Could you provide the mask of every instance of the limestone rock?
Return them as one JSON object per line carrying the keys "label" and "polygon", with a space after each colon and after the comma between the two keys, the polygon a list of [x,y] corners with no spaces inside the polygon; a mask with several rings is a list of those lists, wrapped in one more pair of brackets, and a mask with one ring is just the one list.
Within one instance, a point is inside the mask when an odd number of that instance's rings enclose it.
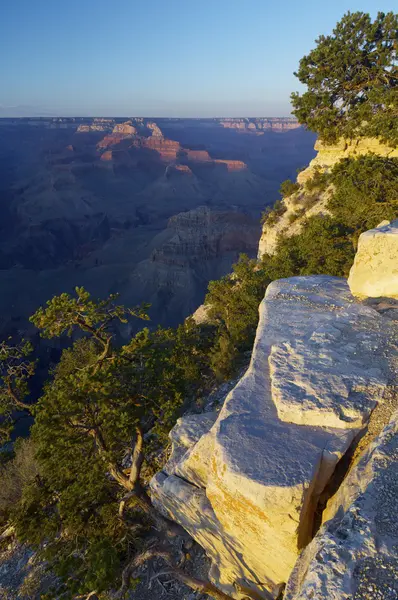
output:
{"label": "limestone rock", "polygon": [[155,122],[149,122],[146,124],[147,130],[148,128],[151,132],[151,136],[156,137],[163,137],[163,134],[161,130]]}
{"label": "limestone rock", "polygon": [[219,165],[225,165],[225,166],[229,172],[234,171],[239,171],[246,170],[247,166],[243,161],[235,160],[217,159],[213,162]]}
{"label": "limestone rock", "polygon": [[292,222],[293,217],[301,207],[299,200],[301,195],[305,200],[305,194],[301,193],[294,194],[290,197],[283,200],[286,210],[274,225],[264,225],[258,248],[258,258],[261,259],[265,254],[274,255],[278,240],[280,235],[289,237],[300,233],[304,222],[309,217],[317,215],[330,215],[330,211],[326,208],[329,198],[327,190],[318,200],[314,205],[306,209],[303,215],[297,218]]}
{"label": "limestone rock", "polygon": [[196,324],[199,325],[207,323],[209,320],[208,314],[210,309],[211,309],[211,305],[209,305],[201,304],[197,309],[192,315],[192,317]]}
{"label": "limestone rock", "polygon": [[359,239],[358,248],[348,281],[352,293],[359,297],[384,297],[398,298],[398,220],[389,223],[384,222],[374,229],[362,233]]}
{"label": "limestone rock", "polygon": [[[319,214],[331,214],[327,208],[331,190],[327,190],[319,195],[308,207],[305,202],[312,198],[307,195],[304,184],[312,178],[318,169],[322,172],[329,171],[339,162],[345,158],[355,158],[362,155],[371,153],[385,157],[398,157],[398,148],[392,148],[382,143],[377,138],[363,138],[355,140],[347,140],[341,139],[335,144],[327,145],[319,140],[315,142],[316,157],[312,160],[307,168],[299,173],[296,181],[302,186],[300,190],[291,196],[283,200],[286,210],[279,218],[277,222],[271,226],[264,224],[262,234],[259,242],[258,259],[267,254],[271,255],[275,253],[279,234],[288,237],[300,233],[303,225],[308,217]],[[301,208],[305,209],[302,213],[298,212]]]}
{"label": "limestone rock", "polygon": [[131,121],[127,121],[124,123],[116,124],[113,129],[112,133],[115,134],[121,134],[129,136],[131,135],[135,135],[137,132],[136,128],[133,126]]}
{"label": "limestone rock", "polygon": [[153,135],[147,138],[145,137],[137,138],[133,143],[134,147],[147,149],[158,153],[161,159],[168,162],[175,161],[181,149],[179,142],[163,138],[163,135]]}
{"label": "limestone rock", "polygon": [[398,148],[393,148],[384,144],[376,138],[359,138],[361,139],[349,140],[340,139],[336,144],[326,144],[318,139],[315,144],[315,149],[318,152],[316,157],[311,161],[308,168],[300,172],[297,177],[297,182],[302,184],[312,177],[317,168],[322,170],[331,168],[340,161],[345,158],[355,158],[362,155],[369,154],[374,154],[385,157],[398,157]]}
{"label": "limestone rock", "polygon": [[220,119],[220,124],[223,128],[240,130],[246,132],[256,132],[264,130],[270,130],[278,132],[287,131],[301,127],[296,118],[292,117],[287,117],[279,118],[256,118],[252,119],[246,118],[224,118]]}
{"label": "limestone rock", "polygon": [[[384,325],[383,318],[373,309],[356,303],[344,279],[322,276],[292,278],[271,283],[260,309],[260,319],[250,367],[227,397],[215,424],[173,463],[172,469],[158,475],[152,483],[153,501],[172,518],[181,523],[206,550],[214,563],[210,575],[215,583],[236,598],[241,598],[233,583],[261,592],[287,580],[301,549],[311,540],[314,513],[318,499],[339,460],[345,453],[353,438],[364,426],[372,408],[381,397],[390,373],[388,358],[395,348]],[[347,375],[351,369],[353,374],[351,381]]]}
{"label": "limestone rock", "polygon": [[398,596],[398,528],[396,515],[398,510],[398,411],[380,436],[374,440],[345,480],[328,508],[332,518],[324,524],[314,539],[301,555],[287,585],[284,600],[344,600],[353,598],[357,600],[395,600]]}

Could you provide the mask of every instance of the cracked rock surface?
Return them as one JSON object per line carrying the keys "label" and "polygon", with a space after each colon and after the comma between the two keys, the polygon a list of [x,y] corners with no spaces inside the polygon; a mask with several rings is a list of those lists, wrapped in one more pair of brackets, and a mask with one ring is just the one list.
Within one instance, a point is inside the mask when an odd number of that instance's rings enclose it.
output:
{"label": "cracked rock surface", "polygon": [[301,555],[287,585],[285,600],[350,600],[396,600],[398,596],[398,526],[397,522],[398,502],[398,412],[395,412],[386,428],[368,447],[329,503],[328,511],[333,517],[325,523],[313,540]]}
{"label": "cracked rock surface", "polygon": [[[389,383],[394,377],[392,363],[396,354],[394,324],[385,320],[375,309],[355,301],[344,279],[324,276],[287,278],[271,283],[260,307],[260,318],[250,367],[227,397],[219,414],[196,416],[197,422],[181,420],[172,434],[173,452],[169,465],[151,481],[153,501],[166,514],[183,525],[205,550],[212,562],[210,576],[219,587],[236,598],[241,598],[236,585],[265,594],[287,580],[301,550],[311,540],[314,513],[321,493],[328,482],[338,461],[345,453],[356,435],[365,428],[372,410],[382,400]],[[198,436],[191,432],[197,426]]]}

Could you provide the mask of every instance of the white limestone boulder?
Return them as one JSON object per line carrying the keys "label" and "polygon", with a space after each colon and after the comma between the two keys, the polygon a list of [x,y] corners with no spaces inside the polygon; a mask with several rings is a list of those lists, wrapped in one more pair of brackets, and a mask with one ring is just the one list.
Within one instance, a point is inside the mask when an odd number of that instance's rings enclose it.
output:
{"label": "white limestone boulder", "polygon": [[301,555],[287,585],[284,600],[346,600],[352,598],[356,600],[397,600],[398,591],[398,413],[394,413],[389,424],[368,448],[342,484],[328,509],[333,511],[334,517],[324,524],[313,540]]}
{"label": "white limestone boulder", "polygon": [[172,518],[181,523],[207,551],[214,566],[210,574],[214,582],[237,599],[243,597],[234,586],[238,585],[262,593],[287,580],[301,550],[311,540],[314,515],[319,496],[332,475],[336,464],[346,451],[355,435],[364,427],[375,404],[381,400],[388,380],[392,378],[389,356],[395,351],[393,330],[385,327],[383,318],[374,309],[355,302],[344,279],[322,276],[281,279],[271,284],[260,307],[260,318],[250,367],[227,397],[214,425],[179,458],[172,471],[158,474],[152,483],[153,501]]}
{"label": "white limestone boulder", "polygon": [[361,298],[372,297],[383,297],[398,298],[398,219],[390,223],[384,222],[377,228],[364,232],[359,239],[358,248],[348,281],[352,294]]}

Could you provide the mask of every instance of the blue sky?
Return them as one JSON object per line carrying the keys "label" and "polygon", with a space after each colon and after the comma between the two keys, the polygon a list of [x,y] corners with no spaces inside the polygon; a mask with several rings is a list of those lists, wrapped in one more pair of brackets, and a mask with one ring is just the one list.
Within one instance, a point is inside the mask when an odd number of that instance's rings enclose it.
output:
{"label": "blue sky", "polygon": [[152,116],[281,116],[290,114],[289,92],[301,89],[293,74],[301,57],[313,47],[315,38],[322,33],[328,33],[347,10],[360,10],[370,12],[396,10],[398,0],[106,0],[0,0],[0,116],[35,115]]}

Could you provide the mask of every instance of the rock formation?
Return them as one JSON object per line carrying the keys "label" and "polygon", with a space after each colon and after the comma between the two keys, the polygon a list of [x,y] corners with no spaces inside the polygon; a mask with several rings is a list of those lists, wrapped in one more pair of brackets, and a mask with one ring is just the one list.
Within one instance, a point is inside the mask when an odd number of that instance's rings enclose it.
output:
{"label": "rock formation", "polygon": [[207,150],[194,150],[188,149],[183,151],[184,156],[188,159],[187,160],[198,162],[205,162],[212,161],[212,160]]}
{"label": "rock formation", "polygon": [[113,158],[113,152],[110,150],[106,150],[108,151],[103,152],[100,159],[102,161],[111,161]]}
{"label": "rock formation", "polygon": [[108,147],[116,145],[123,141],[123,140],[131,138],[137,134],[137,129],[133,126],[131,121],[124,122],[126,123],[116,124],[113,128],[112,133],[106,136],[97,144],[97,149],[102,150],[108,148]]}
{"label": "rock formation", "polygon": [[312,160],[307,168],[299,173],[297,177],[297,182],[302,184],[312,177],[317,168],[323,169],[330,169],[342,159],[347,158],[355,157],[367,154],[374,154],[385,157],[398,157],[398,148],[392,148],[382,143],[376,138],[362,138],[354,140],[347,140],[341,139],[337,144],[326,144],[317,139],[315,145],[315,149],[318,155]]}
{"label": "rock formation", "polygon": [[[27,327],[27,317],[50,297],[76,285],[86,286],[94,296],[105,296],[117,288],[125,304],[130,306],[147,301],[152,303],[151,324],[175,325],[193,312],[203,300],[209,280],[219,278],[228,273],[242,251],[254,256],[261,230],[259,219],[261,209],[275,198],[279,182],[311,155],[312,135],[304,130],[290,132],[273,142],[276,136],[264,136],[263,142],[255,136],[241,136],[236,130],[223,131],[216,119],[155,119],[165,137],[151,136],[146,124],[154,119],[119,119],[48,118],[0,120],[0,183],[3,201],[0,246],[0,283],[4,292],[0,299],[2,335]],[[177,230],[167,225],[169,218],[205,205],[215,214],[209,221],[198,219]],[[248,168],[238,171],[228,171],[225,165],[215,163],[207,150],[211,147],[217,159],[238,159],[247,162]],[[30,295],[22,293],[28,284]],[[106,127],[99,131],[90,127]]]}
{"label": "rock formation", "polygon": [[176,159],[181,148],[179,142],[163,138],[163,137],[154,135],[148,138],[142,137],[134,141],[132,145],[138,148],[142,148],[150,150],[157,152],[162,160],[167,161],[172,161]]}
{"label": "rock formation", "polygon": [[212,561],[211,578],[222,589],[239,599],[246,588],[263,595],[288,579],[300,552],[311,540],[319,497],[333,474],[335,467],[359,432],[363,431],[375,406],[381,402],[388,386],[395,376],[396,332],[375,309],[356,303],[344,279],[313,275],[277,281],[270,285],[260,308],[260,319],[249,369],[228,396],[213,425],[214,414],[196,418],[196,427],[191,420],[181,420],[172,434],[173,451],[170,463],[152,480],[152,494],[156,506],[184,526],[205,549]]}
{"label": "rock formation", "polygon": [[223,128],[232,129],[248,132],[261,132],[265,130],[280,131],[285,131],[299,128],[301,126],[295,118],[284,117],[286,118],[234,118],[220,119],[220,124]]}
{"label": "rock formation", "polygon": [[259,244],[258,256],[259,260],[265,254],[275,254],[278,235],[291,236],[300,233],[306,218],[318,214],[330,214],[326,207],[332,190],[328,189],[314,198],[309,198],[305,188],[305,183],[314,176],[316,171],[328,172],[339,162],[345,158],[358,156],[371,153],[386,157],[398,157],[398,148],[392,148],[383,144],[378,139],[364,138],[350,141],[344,140],[332,145],[327,145],[317,140],[315,144],[316,156],[310,163],[308,167],[297,174],[297,182],[300,186],[298,191],[283,200],[284,210],[275,223],[269,225],[265,222]]}
{"label": "rock formation", "polygon": [[398,298],[398,220],[391,222],[383,222],[376,228],[361,234],[358,244],[358,249],[353,267],[351,269],[348,283],[353,295],[360,297],[383,297]]}
{"label": "rock formation", "polygon": [[92,124],[85,124],[79,125],[76,131],[76,133],[101,132],[104,131],[109,131],[109,125],[105,124],[102,124],[94,123]]}
{"label": "rock formation", "polygon": [[397,513],[398,509],[398,412],[395,412],[381,435],[372,442],[359,461],[353,468],[328,507],[329,519],[301,555],[287,584],[284,600],[344,600],[354,598],[358,600],[395,600],[398,595],[398,561],[397,557],[398,535]]}
{"label": "rock formation", "polygon": [[247,166],[243,161],[231,160],[216,159],[214,162],[221,165],[225,165],[228,171],[239,171],[247,169]]}
{"label": "rock formation", "polygon": [[133,126],[131,121],[127,121],[127,122],[115,125],[112,132],[114,134],[118,133],[119,134],[127,135],[129,136],[134,135],[137,133],[137,129]]}
{"label": "rock formation", "polygon": [[152,137],[163,137],[163,134],[161,130],[155,122],[147,122],[146,124],[147,130],[148,128],[151,132]]}
{"label": "rock formation", "polygon": [[219,256],[230,251],[252,253],[255,245],[253,238],[256,225],[251,218],[245,216],[241,213],[230,211],[213,210],[205,206],[181,213],[170,218],[168,222],[168,230],[174,234],[165,242],[161,248],[153,252],[152,261],[177,261],[181,263]]}

